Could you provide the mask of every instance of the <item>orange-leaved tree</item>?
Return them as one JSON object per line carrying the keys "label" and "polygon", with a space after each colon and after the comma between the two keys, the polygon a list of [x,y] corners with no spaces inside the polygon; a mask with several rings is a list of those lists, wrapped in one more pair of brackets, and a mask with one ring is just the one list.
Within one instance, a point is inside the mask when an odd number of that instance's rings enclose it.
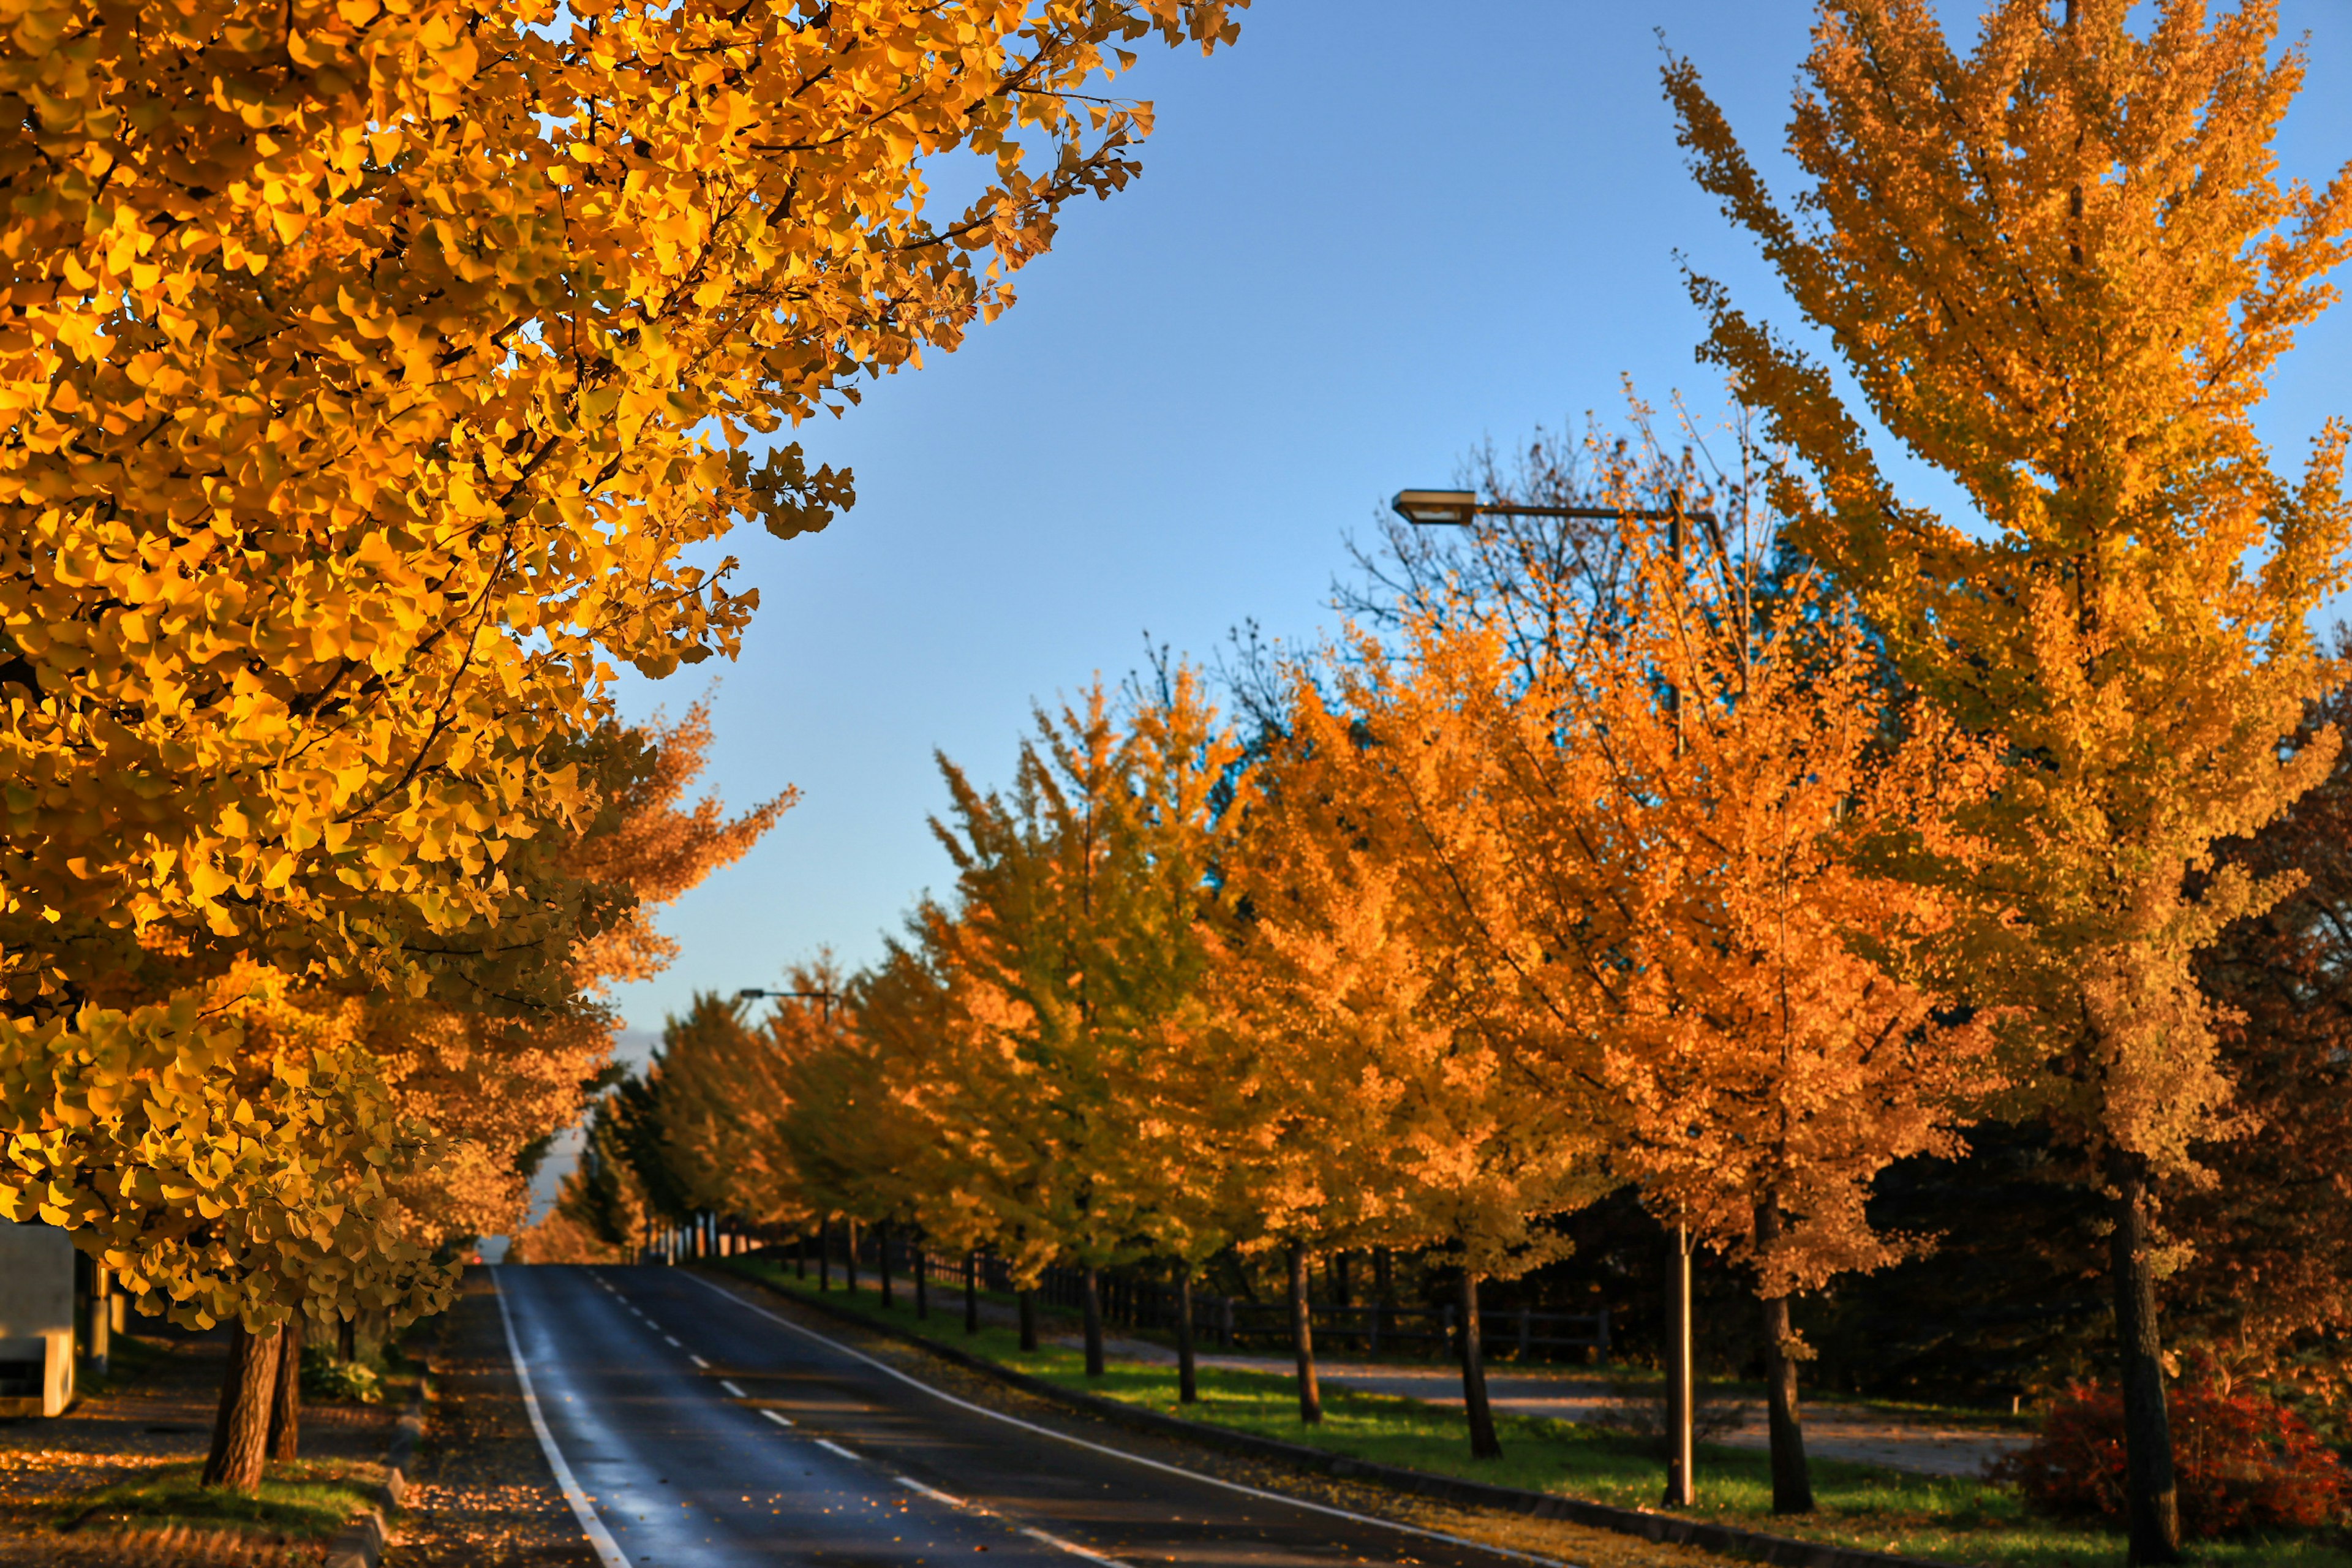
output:
{"label": "orange-leaved tree", "polygon": [[[1601,1195],[1607,1118],[1595,1033],[1580,1002],[1526,973],[1522,961],[1541,943],[1516,919],[1511,826],[1496,813],[1494,741],[1469,686],[1515,683],[1510,638],[1498,617],[1436,620],[1423,601],[1402,608],[1399,649],[1360,632],[1340,656],[1290,668],[1286,733],[1272,746],[1234,858],[1234,892],[1244,907],[1227,960],[1240,1038],[1232,1054],[1255,1084],[1250,1194],[1264,1233],[1297,1244],[1453,1247],[1460,1253],[1464,1391],[1474,1456],[1500,1455],[1485,1385],[1476,1308],[1482,1278],[1514,1278],[1560,1255],[1562,1238],[1539,1222]],[[1301,1356],[1302,1399],[1312,1368]]]}
{"label": "orange-leaved tree", "polygon": [[[1612,1165],[1641,1184],[1652,1209],[1752,1268],[1762,1304],[1775,1512],[1810,1512],[1813,1499],[1797,1408],[1797,1367],[1807,1352],[1790,1321],[1790,1299],[1844,1272],[1886,1266],[1920,1242],[1874,1229],[1864,1208],[1878,1173],[1904,1157],[1959,1152],[1959,1129],[2000,1084],[1981,1018],[1959,1023],[1956,997],[1936,985],[1932,953],[1953,926],[1953,900],[1890,874],[1878,862],[1926,847],[1959,859],[1967,851],[1942,827],[1950,812],[1980,799],[1993,770],[1990,756],[1920,705],[1893,700],[1867,631],[1811,569],[1771,557],[1772,540],[1707,528],[1687,557],[1668,523],[1627,520],[1627,584],[1570,669],[1532,686],[1499,723],[1496,789],[1528,869],[1528,903],[1553,910],[1586,973],[1606,1049],[1602,1072],[1622,1102]],[[1570,738],[1547,752],[1546,731]]]}
{"label": "orange-leaved tree", "polygon": [[2115,1207],[2112,1266],[2127,1426],[2130,1553],[2135,1563],[2177,1560],[2179,1542],[2156,1302],[2161,1181],[2195,1176],[2192,1143],[2217,1131],[2229,1095],[2193,961],[2228,922],[2273,903],[2288,884],[2212,861],[2215,840],[2259,828],[2326,771],[2336,736],[2287,745],[2326,670],[2306,618],[2340,579],[2351,519],[2340,485],[2347,429],[2329,426],[2296,479],[2280,473],[2252,423],[2279,355],[2334,297],[2323,279],[2352,244],[2352,169],[2321,191],[2279,184],[2273,141],[2305,70],[2299,47],[2273,56],[2274,6],[2254,0],[2210,20],[2200,0],[2167,0],[2136,33],[2127,0],[2002,0],[1987,10],[1974,53],[1962,58],[1925,0],[1831,0],[1822,6],[1789,143],[1810,184],[1800,218],[1776,205],[1687,61],[1664,71],[1696,177],[1759,242],[1808,323],[1824,330],[1879,428],[1958,487],[1959,518],[1902,499],[1826,369],[1701,279],[1693,287],[1713,326],[1705,348],[1791,456],[1772,496],[1798,543],[1858,599],[1904,679],[1968,731],[2002,736],[2009,773],[1966,825],[1987,852],[1947,879],[1986,906],[1967,968],[1982,999],[2014,1010],[2005,1035],[2042,1109],[2078,1146]]}

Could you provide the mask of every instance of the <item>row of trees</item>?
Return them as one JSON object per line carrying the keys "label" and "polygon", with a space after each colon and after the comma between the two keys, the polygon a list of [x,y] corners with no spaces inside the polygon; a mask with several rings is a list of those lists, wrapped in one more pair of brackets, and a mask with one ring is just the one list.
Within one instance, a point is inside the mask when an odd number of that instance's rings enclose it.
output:
{"label": "row of trees", "polygon": [[[669,805],[699,741],[630,731],[613,717],[615,668],[657,676],[735,647],[756,601],[699,550],[746,520],[789,539],[849,504],[850,481],[782,445],[755,465],[748,442],[826,407],[1010,304],[1009,275],[1049,243],[1063,203],[1125,184],[1150,116],[1097,91],[1148,34],[1209,47],[1234,36],[1226,0],[688,5],[205,0],[171,9],[27,0],[0,39],[0,292],[10,303],[0,362],[0,1213],[63,1226],[150,1310],[240,1329],[211,1479],[249,1489],[259,1462],[253,1411],[287,1325],[427,1311],[446,1294],[451,1242],[508,1223],[520,1155],[573,1116],[610,1034],[594,993],[662,955],[638,913],[743,847],[782,803],[730,825]],[[983,156],[983,187],[960,215],[927,214],[926,161],[962,149]]]}
{"label": "row of trees", "polygon": [[[956,886],[830,1008],[786,1006],[748,1038],[715,998],[699,1005],[573,1193],[575,1215],[595,1184],[784,1225],[836,1214],[919,1227],[943,1247],[989,1247],[1030,1276],[1052,1257],[1092,1271],[1154,1257],[1183,1276],[1223,1247],[1307,1255],[1368,1245],[1452,1247],[1474,1324],[1477,1279],[1519,1273],[1558,1250],[1558,1217],[1622,1187],[1750,1270],[1770,1379],[1776,1506],[1807,1508],[1790,1299],[1929,1245],[1872,1222],[1873,1187],[1895,1162],[1958,1153],[1972,1125],[2032,1123],[2098,1211],[2127,1417],[2133,1560],[2178,1556],[2158,1298],[2223,1149],[2285,1106],[2274,1083],[2239,1101],[2223,1041],[2263,1015],[2220,1005],[2202,972],[2252,920],[2292,910],[2304,868],[2242,845],[2332,772],[2339,739],[2314,707],[2338,678],[2309,626],[2347,563],[2346,428],[2329,426],[2297,475],[2280,474],[2251,423],[2277,355],[2334,297],[2322,279],[2352,246],[2352,183],[2280,189],[2269,145],[2302,72],[2259,3],[2214,21],[2181,0],[2135,36],[2123,0],[2005,0],[1966,59],[1923,4],[1843,0],[1823,6],[1790,138],[1810,184],[1795,218],[1774,203],[1687,62],[1664,73],[1696,175],[1753,235],[1849,381],[1696,276],[1712,360],[1755,425],[1726,464],[1604,442],[1560,496],[1614,520],[1601,527],[1491,526],[1454,549],[1402,544],[1334,647],[1254,668],[1247,731],[1224,728],[1184,668],[1116,703],[1100,687],[1039,718],[1007,792],[983,793],[946,765]],[[2239,1326],[2249,1356],[2343,1325],[2341,1289],[2279,1292]],[[1957,520],[1905,499],[1873,448],[1888,439],[1965,498]],[[1465,1361],[1475,1447],[1493,1452],[1474,1352]]]}

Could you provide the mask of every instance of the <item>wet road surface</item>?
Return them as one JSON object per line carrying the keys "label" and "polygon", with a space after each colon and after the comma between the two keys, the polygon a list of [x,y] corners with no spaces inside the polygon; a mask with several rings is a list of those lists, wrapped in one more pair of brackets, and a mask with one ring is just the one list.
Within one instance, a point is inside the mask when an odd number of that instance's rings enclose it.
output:
{"label": "wet road surface", "polygon": [[1166,1563],[1215,1568],[1333,1568],[1367,1562],[1444,1568],[1522,1568],[1539,1561],[1256,1492],[1182,1470],[1181,1453],[1149,1442],[1076,1437],[977,1407],[835,1342],[829,1329],[679,1268],[540,1266],[496,1268],[500,1302],[559,1476],[606,1568],[713,1568],[789,1563],[836,1568],[929,1568],[988,1556],[996,1568],[1148,1568]]}

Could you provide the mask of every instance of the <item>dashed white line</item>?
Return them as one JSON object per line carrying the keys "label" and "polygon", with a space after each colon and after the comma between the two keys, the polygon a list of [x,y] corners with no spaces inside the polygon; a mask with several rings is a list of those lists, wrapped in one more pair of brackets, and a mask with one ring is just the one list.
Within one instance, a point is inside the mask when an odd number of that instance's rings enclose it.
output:
{"label": "dashed white line", "polygon": [[681,1342],[674,1336],[665,1333],[661,1336],[671,1345],[676,1348],[683,1348]]}
{"label": "dashed white line", "polygon": [[1276,1504],[1462,1547],[1497,1557],[1554,1568],[1571,1568],[1559,1560],[1360,1512],[1226,1479],[1101,1444],[989,1408],[941,1390],[890,1364],[761,1307],[698,1273],[689,1273],[689,1279],[750,1311],[867,1365],[898,1381],[965,1411],[1055,1440],[1149,1468]]}
{"label": "dashed white line", "polygon": [[793,1426],[794,1423],[773,1409],[761,1409],[759,1414],[776,1424],[788,1428]]}
{"label": "dashed white line", "polygon": [[1067,1553],[1102,1565],[1106,1568],[1130,1568],[1120,1560],[1098,1553],[1034,1527],[1017,1526],[1021,1533]]}
{"label": "dashed white line", "polygon": [[749,1396],[730,1380],[719,1380],[719,1384],[731,1398],[743,1399]]}
{"label": "dashed white line", "polygon": [[903,1474],[892,1478],[901,1486],[951,1507],[1013,1524],[1021,1533],[1070,1554],[1111,1568],[1132,1568],[1123,1561],[1093,1552],[1072,1542],[1031,1526],[1020,1524],[982,1505],[950,1495]]}
{"label": "dashed white line", "polygon": [[689,1360],[699,1368],[709,1371],[710,1363],[698,1355],[689,1352]]}
{"label": "dashed white line", "polygon": [[816,1446],[823,1447],[845,1458],[861,1462],[863,1457],[827,1439],[818,1438],[814,1440]]}

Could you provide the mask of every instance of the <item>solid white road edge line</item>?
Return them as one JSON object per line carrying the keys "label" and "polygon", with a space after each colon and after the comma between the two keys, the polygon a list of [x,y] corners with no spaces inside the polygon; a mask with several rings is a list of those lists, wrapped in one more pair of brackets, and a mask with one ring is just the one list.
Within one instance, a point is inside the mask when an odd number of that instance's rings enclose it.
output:
{"label": "solid white road edge line", "polygon": [[731,1398],[743,1399],[749,1397],[735,1384],[728,1380],[719,1380],[719,1384]]}
{"label": "solid white road edge line", "polygon": [[1462,1547],[1546,1568],[1579,1568],[1568,1562],[1511,1549],[1243,1484],[1132,1453],[1047,1427],[970,1402],[928,1384],[891,1365],[775,1313],[697,1273],[687,1276],[749,1310],[866,1363],[910,1386],[964,1410],[1058,1441],[1165,1473],[1175,1475],[1242,1495]]}
{"label": "solid white road edge line", "polygon": [[816,1446],[826,1449],[843,1458],[856,1461],[863,1462],[863,1457],[828,1439],[817,1438],[813,1440]]}
{"label": "solid white road edge line", "polygon": [[567,1502],[604,1568],[629,1568],[628,1560],[602,1522],[559,1448],[546,1423],[520,1350],[505,1291],[498,1287],[497,1270],[493,1270],[493,1283],[510,1353],[533,1430]]}
{"label": "solid white road edge line", "polygon": [[1112,1568],[1133,1568],[1121,1560],[1093,1552],[1066,1540],[1033,1527],[1019,1524],[986,1506],[946,1494],[902,1473],[892,1478],[901,1486],[951,1507],[1009,1523],[1024,1534],[1076,1556]]}

